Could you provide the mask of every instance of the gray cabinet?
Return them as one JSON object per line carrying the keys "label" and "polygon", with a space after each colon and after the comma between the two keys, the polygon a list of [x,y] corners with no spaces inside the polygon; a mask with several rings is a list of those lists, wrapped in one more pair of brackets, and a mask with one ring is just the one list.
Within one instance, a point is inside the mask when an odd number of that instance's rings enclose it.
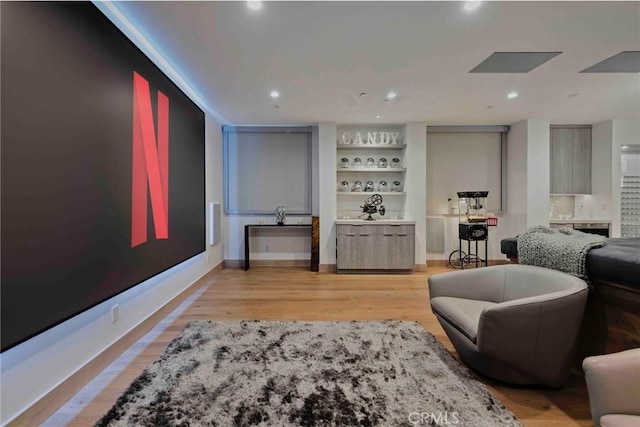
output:
{"label": "gray cabinet", "polygon": [[591,126],[551,126],[550,133],[550,194],[591,194]]}
{"label": "gray cabinet", "polygon": [[413,270],[415,261],[415,224],[387,224],[381,222],[370,224],[336,224],[337,252],[337,271],[354,270]]}

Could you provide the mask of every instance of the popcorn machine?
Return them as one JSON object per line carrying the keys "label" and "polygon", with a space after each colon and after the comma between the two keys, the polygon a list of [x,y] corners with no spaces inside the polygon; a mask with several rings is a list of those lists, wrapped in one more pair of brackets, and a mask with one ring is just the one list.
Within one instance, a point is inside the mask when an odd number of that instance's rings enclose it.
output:
{"label": "popcorn machine", "polygon": [[[459,248],[451,253],[449,257],[449,264],[455,268],[464,268],[474,263],[476,267],[488,264],[488,254],[487,250],[488,232],[488,221],[495,225],[496,217],[487,217],[487,203],[488,191],[463,191],[457,193],[458,197],[459,215]],[[478,250],[478,242],[484,242],[484,258],[480,257]],[[467,251],[462,251],[462,240],[467,241]],[[475,242],[475,252],[472,252],[471,242]]]}
{"label": "popcorn machine", "polygon": [[488,191],[465,191],[463,192],[457,192],[459,208],[459,220],[460,224],[485,222],[487,216],[486,211]]}

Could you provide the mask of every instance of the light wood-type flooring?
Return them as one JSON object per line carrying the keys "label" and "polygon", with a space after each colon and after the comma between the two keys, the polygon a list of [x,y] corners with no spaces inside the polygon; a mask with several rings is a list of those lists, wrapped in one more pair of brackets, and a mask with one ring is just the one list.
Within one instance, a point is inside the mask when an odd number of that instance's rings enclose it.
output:
{"label": "light wood-type flooring", "polygon": [[[345,275],[312,273],[304,269],[262,267],[244,271],[240,269],[224,269],[205,284],[204,292],[109,384],[69,424],[75,426],[90,426],[107,411],[127,386],[148,365],[152,363],[174,337],[178,335],[187,322],[194,320],[234,320],[249,319],[272,320],[375,320],[392,319],[418,321],[453,353],[453,348],[430,309],[427,280],[428,275],[448,271],[443,267],[430,267],[426,273],[415,273],[411,275]],[[567,385],[560,389],[513,387],[480,377],[481,381],[487,385],[508,408],[517,415],[526,426],[591,426],[591,421],[586,387],[579,369],[575,368]]]}

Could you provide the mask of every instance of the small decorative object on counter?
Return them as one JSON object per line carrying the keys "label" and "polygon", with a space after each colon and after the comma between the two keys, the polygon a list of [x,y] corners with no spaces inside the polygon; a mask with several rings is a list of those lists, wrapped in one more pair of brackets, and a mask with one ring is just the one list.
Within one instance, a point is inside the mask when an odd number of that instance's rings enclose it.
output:
{"label": "small decorative object on counter", "polygon": [[366,199],[363,206],[361,206],[363,213],[360,217],[367,215],[369,216],[364,220],[374,220],[372,214],[378,213],[382,216],[386,215],[385,214],[385,207],[381,204],[383,200],[382,196],[378,194],[374,194]]}
{"label": "small decorative object on counter", "polygon": [[400,159],[398,158],[392,158],[391,163],[391,168],[400,168]]}
{"label": "small decorative object on counter", "polygon": [[374,186],[373,181],[367,181],[364,191],[367,192],[373,192],[374,190]]}
{"label": "small decorative object on counter", "polygon": [[352,190],[354,192],[361,192],[362,190],[362,185],[361,181],[355,181],[353,185]]}
{"label": "small decorative object on counter", "polygon": [[341,184],[341,191],[346,192],[350,191],[349,190],[349,185],[348,181],[342,181]]}
{"label": "small decorative object on counter", "polygon": [[355,157],[353,162],[352,165],[353,168],[362,168],[362,162],[360,158],[359,157]]}
{"label": "small decorative object on counter", "polygon": [[394,181],[392,186],[391,191],[396,192],[401,192],[402,190],[402,186],[400,181]]}
{"label": "small decorative object on counter", "polygon": [[384,192],[388,191],[387,184],[387,182],[385,181],[381,181],[379,184],[379,190],[380,192]]}
{"label": "small decorative object on counter", "polygon": [[449,213],[454,214],[458,214],[458,206],[454,204],[454,203],[451,198],[448,198],[448,209]]}
{"label": "small decorative object on counter", "polygon": [[378,168],[387,168],[387,159],[385,158],[380,158],[378,162]]}
{"label": "small decorative object on counter", "polygon": [[366,166],[369,167],[373,167],[375,166],[375,162],[374,158],[370,157],[367,160]]}
{"label": "small decorative object on counter", "polygon": [[284,206],[281,205],[277,207],[275,212],[276,216],[277,225],[284,225],[285,217],[286,215]]}
{"label": "small decorative object on counter", "polygon": [[342,158],[341,159],[340,168],[349,168],[349,162],[348,158],[344,157]]}

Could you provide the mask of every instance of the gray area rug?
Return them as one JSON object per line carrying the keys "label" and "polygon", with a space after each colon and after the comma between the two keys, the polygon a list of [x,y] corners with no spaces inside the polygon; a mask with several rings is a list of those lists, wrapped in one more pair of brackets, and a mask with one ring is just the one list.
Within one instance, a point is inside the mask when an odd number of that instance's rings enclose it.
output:
{"label": "gray area rug", "polygon": [[213,322],[191,322],[179,337],[170,344],[161,356],[134,381],[113,407],[96,425],[101,426],[408,426],[416,425],[521,426],[516,417],[462,366],[419,323],[396,321],[361,322],[275,322],[259,321]]}

